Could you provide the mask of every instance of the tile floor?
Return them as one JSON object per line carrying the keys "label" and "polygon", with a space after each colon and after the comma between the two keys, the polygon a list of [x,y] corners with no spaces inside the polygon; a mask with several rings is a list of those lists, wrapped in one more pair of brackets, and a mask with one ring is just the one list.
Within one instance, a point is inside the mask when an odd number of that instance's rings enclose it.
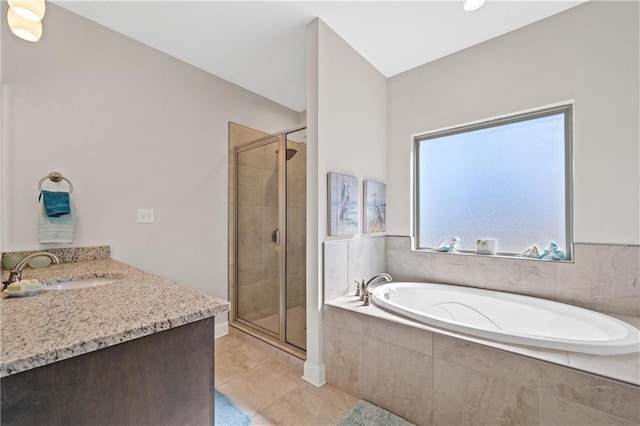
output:
{"label": "tile floor", "polygon": [[297,426],[316,425],[334,425],[343,418],[358,400],[354,397],[328,384],[318,388],[301,379],[302,372],[275,357],[273,353],[236,336],[228,335],[215,340],[215,381],[216,389],[252,417],[253,425],[293,425]]}

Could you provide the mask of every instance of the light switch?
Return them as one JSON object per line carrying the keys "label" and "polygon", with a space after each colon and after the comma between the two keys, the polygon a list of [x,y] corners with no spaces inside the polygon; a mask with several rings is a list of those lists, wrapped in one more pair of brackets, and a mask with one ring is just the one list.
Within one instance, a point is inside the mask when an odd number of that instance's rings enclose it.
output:
{"label": "light switch", "polygon": [[154,209],[147,209],[139,208],[137,211],[137,223],[144,224],[151,224],[155,223],[154,213]]}

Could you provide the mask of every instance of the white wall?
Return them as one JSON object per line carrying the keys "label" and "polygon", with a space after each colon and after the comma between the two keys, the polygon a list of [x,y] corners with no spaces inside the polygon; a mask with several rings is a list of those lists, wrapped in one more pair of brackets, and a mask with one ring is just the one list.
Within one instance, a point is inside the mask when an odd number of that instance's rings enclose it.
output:
{"label": "white wall", "polygon": [[[574,99],[574,201],[576,242],[640,244],[639,107],[639,2],[596,2],[592,1],[521,29],[404,73],[389,79],[388,234],[410,235],[411,155],[413,134]],[[552,178],[541,171],[534,179],[541,184]]]}
{"label": "white wall", "polygon": [[[322,21],[317,20],[310,24],[308,31],[308,107],[307,111],[308,127],[307,135],[309,161],[317,160],[317,164],[309,165],[308,174],[317,169],[317,175],[309,178],[308,198],[313,199],[308,206],[312,216],[308,218],[308,226],[318,223],[308,234],[317,236],[308,242],[312,251],[308,252],[308,259],[318,259],[319,264],[308,270],[308,333],[307,362],[304,373],[322,365],[321,352],[321,307],[322,299],[318,283],[322,283],[321,250],[320,244],[327,239],[327,172],[339,172],[359,177],[360,230],[362,226],[363,201],[362,196],[362,183],[365,178],[386,182],[387,174],[386,148],[387,134],[387,90],[385,77],[381,74]],[[311,272],[316,274],[311,280]]]}
{"label": "white wall", "polygon": [[[78,214],[77,232],[74,246],[111,244],[113,258],[161,275],[222,298],[227,297],[227,184],[228,122],[233,121],[272,133],[298,125],[299,114],[53,5],[48,3],[42,40],[35,44],[16,39],[4,25],[2,37],[2,71],[5,109],[2,136],[2,246],[5,251],[50,247],[39,245],[37,239],[37,182],[51,171],[59,171],[73,182]],[[151,225],[136,224],[136,211],[138,207],[155,208],[156,223]]]}

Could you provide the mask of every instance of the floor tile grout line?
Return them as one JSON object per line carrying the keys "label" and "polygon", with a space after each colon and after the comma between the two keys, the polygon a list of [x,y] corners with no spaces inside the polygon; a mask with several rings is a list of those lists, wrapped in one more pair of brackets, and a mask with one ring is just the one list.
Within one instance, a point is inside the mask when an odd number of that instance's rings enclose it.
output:
{"label": "floor tile grout line", "polygon": [[254,416],[260,414],[284,398],[290,393],[294,391],[300,387],[298,386],[296,386],[296,387],[278,398],[270,404],[266,406],[255,414]]}
{"label": "floor tile grout line", "polygon": [[[294,391],[304,392],[317,398],[332,407],[344,416],[348,413],[350,408],[346,409],[337,405],[330,400],[326,398],[319,392],[310,389],[304,386],[306,384],[297,376],[298,371],[292,366],[283,360],[273,356],[269,353],[258,347],[253,347],[266,355],[260,359],[255,358],[248,354],[246,355],[258,364],[239,374],[235,374],[224,383],[219,386],[222,386],[249,374],[255,369],[266,364],[270,361],[276,361],[281,364],[287,372],[277,374],[284,379],[291,379],[295,385],[292,389],[269,404],[251,416],[252,419],[259,415],[274,405],[280,402]],[[223,352],[231,351],[236,349],[243,343],[229,348]],[[289,369],[296,372],[295,379],[288,371]],[[355,398],[351,394],[345,394]],[[336,390],[345,393],[339,389]],[[231,400],[235,403],[238,402]]]}
{"label": "floor tile grout line", "polygon": [[[338,406],[334,403],[321,395],[318,393],[313,392],[311,391],[306,391],[314,395],[333,406],[334,407],[342,412],[346,413],[345,414],[349,412],[350,408],[345,410],[344,408]],[[347,393],[343,391],[341,391],[344,393]],[[353,395],[347,394],[351,396]]]}

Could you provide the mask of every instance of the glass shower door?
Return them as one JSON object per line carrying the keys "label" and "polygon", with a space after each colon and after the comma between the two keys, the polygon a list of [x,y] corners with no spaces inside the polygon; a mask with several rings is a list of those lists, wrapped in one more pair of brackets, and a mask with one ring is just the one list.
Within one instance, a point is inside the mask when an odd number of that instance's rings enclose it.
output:
{"label": "glass shower door", "polygon": [[233,321],[257,331],[272,340],[297,351],[306,349],[306,145],[304,129],[255,141],[234,149],[235,189],[234,214],[233,298],[234,308]]}
{"label": "glass shower door", "polygon": [[237,205],[236,214],[236,279],[237,283],[236,308],[237,318],[252,324],[275,336],[279,336],[281,331],[281,261],[279,256],[281,247],[279,178],[278,155],[279,137],[274,137],[259,144],[238,151],[236,158]]}
{"label": "glass shower door", "polygon": [[285,342],[301,349],[306,350],[306,159],[306,129],[286,134],[286,277],[286,311]]}

